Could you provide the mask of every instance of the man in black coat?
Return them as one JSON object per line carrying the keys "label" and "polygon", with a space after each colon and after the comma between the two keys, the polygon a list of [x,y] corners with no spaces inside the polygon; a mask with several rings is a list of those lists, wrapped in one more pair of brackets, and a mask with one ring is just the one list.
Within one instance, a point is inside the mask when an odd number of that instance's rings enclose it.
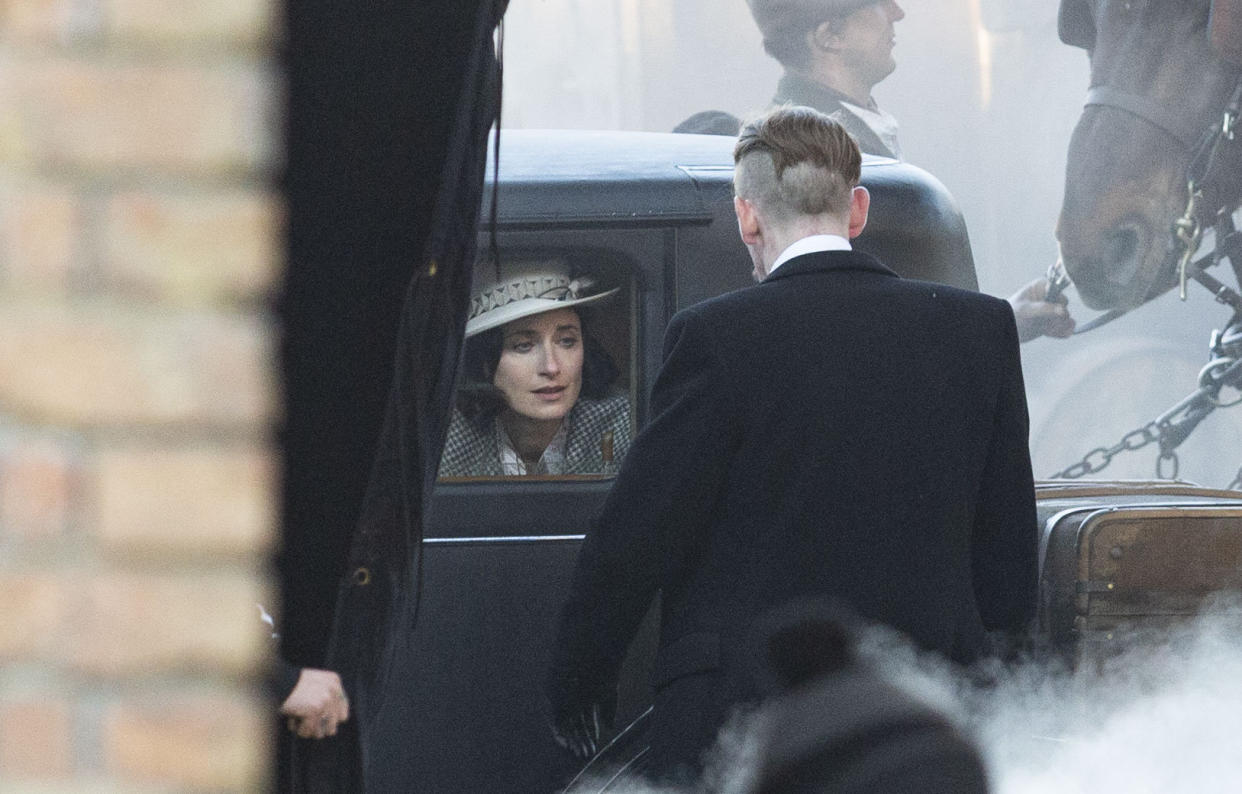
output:
{"label": "man in black coat", "polygon": [[559,628],[548,691],[559,741],[582,754],[593,750],[625,650],[657,590],[662,593],[661,635],[654,673],[651,767],[663,776],[692,774],[734,705],[753,699],[757,650],[747,638],[756,617],[795,598],[838,598],[863,617],[897,628],[921,646],[966,664],[987,651],[989,631],[1022,632],[1036,604],[1037,542],[1026,407],[1013,312],[1005,301],[936,284],[904,280],[848,243],[865,225],[870,195],[860,186],[860,151],[840,124],[807,107],[779,108],[744,128],[735,149],[735,208],[760,284],[689,307],[673,317],[666,334],[663,367],[651,393],[651,422],[634,442],[600,516],[585,538]]}

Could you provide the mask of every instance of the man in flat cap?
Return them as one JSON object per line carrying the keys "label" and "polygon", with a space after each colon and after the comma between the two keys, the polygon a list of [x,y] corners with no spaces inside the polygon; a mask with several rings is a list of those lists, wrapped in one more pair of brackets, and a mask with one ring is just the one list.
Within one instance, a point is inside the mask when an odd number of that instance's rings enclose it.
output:
{"label": "man in flat cap", "polygon": [[780,81],[772,104],[806,105],[821,110],[843,126],[856,140],[862,152],[901,159],[896,119],[878,107],[870,92],[897,67],[893,55],[895,24],[906,15],[895,0],[746,0],[762,34],[766,51],[786,68]]}
{"label": "man in flat cap", "polygon": [[[847,130],[864,153],[902,159],[895,117],[879,108],[871,94],[873,88],[894,71],[895,24],[906,16],[896,0],[746,0],[762,35],[765,50],[785,68],[772,103],[777,106],[788,104],[810,106],[828,115]],[[1063,338],[1072,335],[1075,325],[1062,295],[1054,301],[1045,300],[1049,283],[1042,277],[1029,282],[1008,298],[1015,312],[1021,341],[1029,341],[1043,335]]]}

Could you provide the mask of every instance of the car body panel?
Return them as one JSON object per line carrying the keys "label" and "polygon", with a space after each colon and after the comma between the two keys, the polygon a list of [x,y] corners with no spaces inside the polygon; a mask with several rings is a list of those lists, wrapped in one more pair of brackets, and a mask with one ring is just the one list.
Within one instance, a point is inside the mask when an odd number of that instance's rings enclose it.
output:
{"label": "car body panel", "polygon": [[[428,507],[419,574],[419,613],[393,679],[405,683],[393,692],[375,730],[386,739],[369,752],[369,777],[381,790],[525,792],[551,790],[566,781],[578,765],[553,742],[543,707],[542,686],[556,621],[581,539],[609,492],[609,480],[581,477],[440,482]],[[646,422],[646,395],[659,366],[664,328],[677,309],[752,283],[750,258],[739,239],[732,207],[732,138],[713,136],[609,132],[507,131],[502,133],[495,225],[491,225],[493,186],[489,184],[482,214],[479,267],[488,267],[493,239],[501,256],[559,256],[596,267],[629,287],[627,381],[638,428]],[[862,182],[872,193],[871,220],[857,245],[876,254],[900,274],[974,289],[977,283],[964,223],[951,197],[939,182],[915,167],[887,159],[867,157]],[[628,725],[649,703],[648,676],[657,632],[653,607],[623,667],[617,727]]]}

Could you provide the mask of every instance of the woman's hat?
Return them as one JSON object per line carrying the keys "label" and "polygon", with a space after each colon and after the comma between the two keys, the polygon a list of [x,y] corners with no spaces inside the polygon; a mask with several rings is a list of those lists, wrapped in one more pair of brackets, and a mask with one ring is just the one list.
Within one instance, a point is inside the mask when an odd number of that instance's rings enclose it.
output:
{"label": "woman's hat", "polygon": [[[500,265],[500,280],[483,283],[472,294],[465,334],[468,338],[517,319],[539,313],[598,302],[616,293],[619,288],[593,293],[593,280],[587,277],[571,278],[569,265],[562,260],[505,262]],[[476,286],[478,282],[477,275],[495,276],[496,271],[489,263],[476,264]]]}

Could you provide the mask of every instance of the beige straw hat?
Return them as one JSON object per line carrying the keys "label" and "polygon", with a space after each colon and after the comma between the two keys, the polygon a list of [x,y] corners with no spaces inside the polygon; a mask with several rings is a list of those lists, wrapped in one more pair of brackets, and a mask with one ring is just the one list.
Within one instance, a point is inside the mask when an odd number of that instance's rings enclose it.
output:
{"label": "beige straw hat", "polygon": [[[558,260],[532,262],[528,261],[502,262],[500,268],[500,280],[491,280],[482,284],[472,294],[466,327],[467,338],[520,318],[547,311],[584,305],[604,300],[617,292],[619,288],[602,291],[593,291],[593,280],[583,276],[572,278],[568,263]],[[494,278],[497,272],[489,262],[478,262],[475,273]]]}

